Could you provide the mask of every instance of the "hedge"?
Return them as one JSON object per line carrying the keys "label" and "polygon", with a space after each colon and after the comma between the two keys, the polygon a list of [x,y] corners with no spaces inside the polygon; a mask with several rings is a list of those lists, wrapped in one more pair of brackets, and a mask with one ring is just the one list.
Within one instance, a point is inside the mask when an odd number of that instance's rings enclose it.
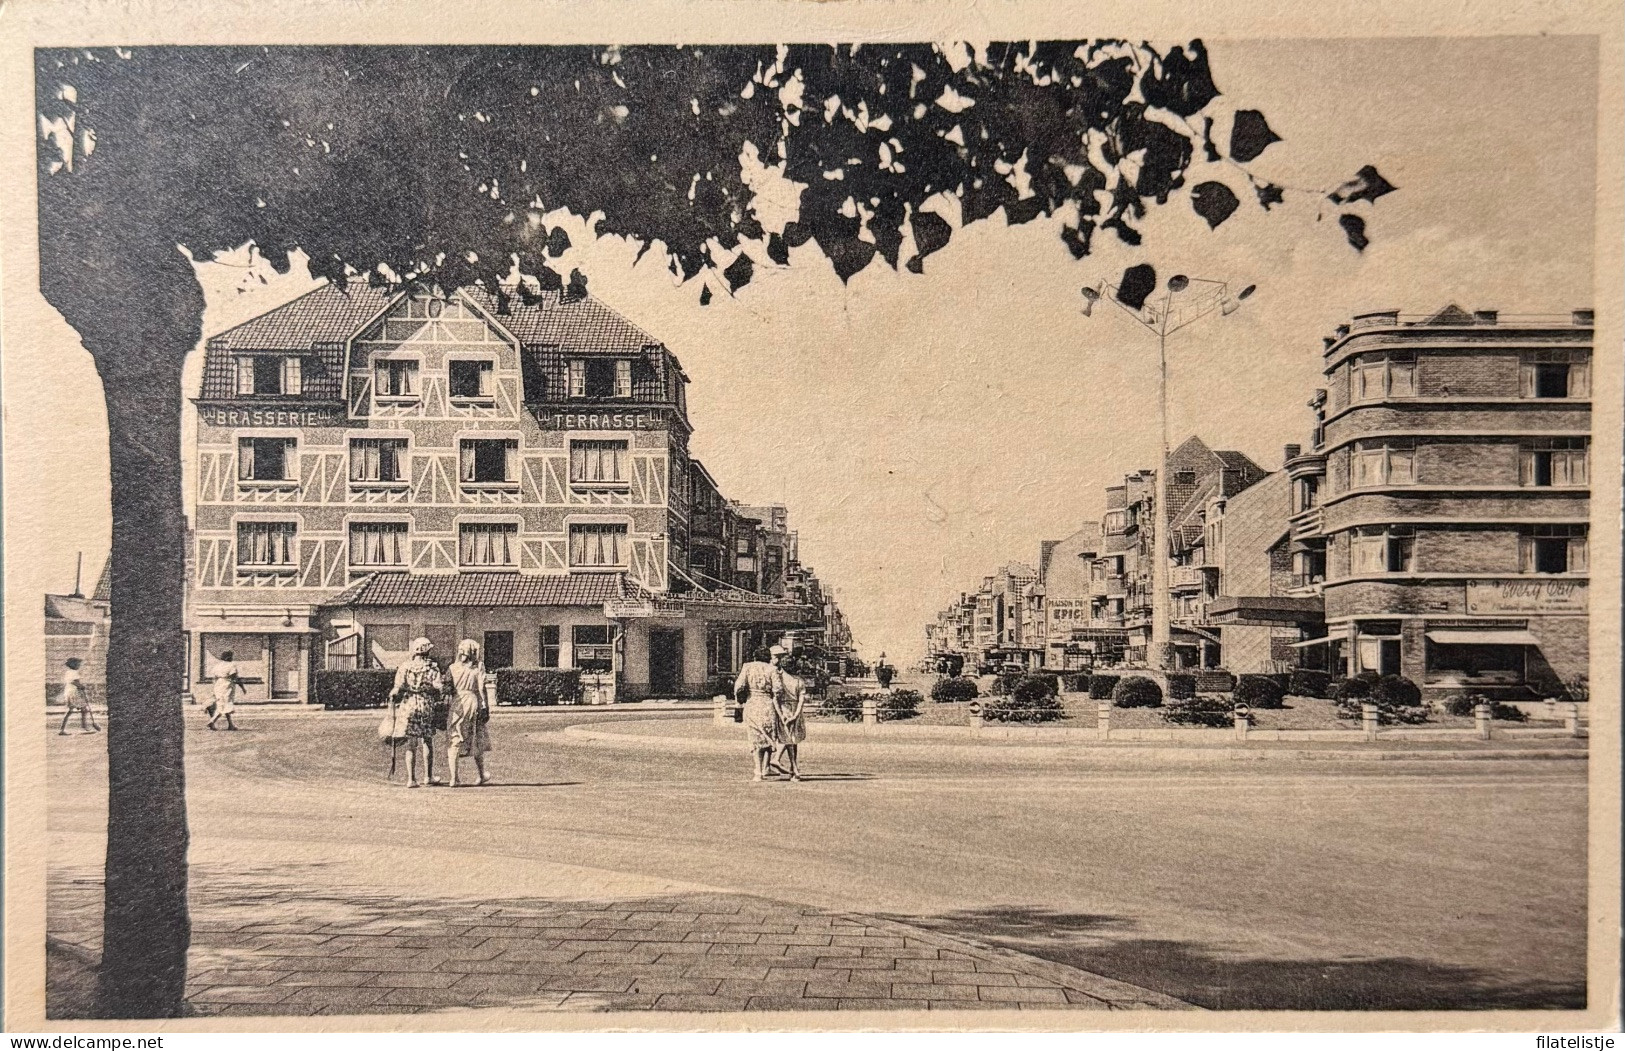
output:
{"label": "hedge", "polygon": [[812,714],[828,718],[844,719],[849,722],[861,721],[862,715],[862,695],[856,693],[841,692],[827,695],[818,709],[808,709]]}
{"label": "hedge", "polygon": [[1216,669],[1207,669],[1196,673],[1196,689],[1198,693],[1227,693],[1234,690],[1236,683],[1236,678],[1227,671]]}
{"label": "hedge", "polygon": [[1283,707],[1285,691],[1273,676],[1245,674],[1240,677],[1234,692],[1234,702],[1261,709],[1279,709]]}
{"label": "hedge", "polygon": [[582,691],[579,670],[501,668],[496,671],[496,692],[498,705],[529,706],[545,706],[582,703]]}
{"label": "hedge", "polygon": [[1381,706],[1396,707],[1415,707],[1422,705],[1422,696],[1419,687],[1411,680],[1401,675],[1388,675],[1383,677],[1373,686],[1372,699]]}
{"label": "hedge", "polygon": [[1018,695],[994,698],[983,704],[980,717],[985,721],[1036,723],[1058,720],[1064,717],[1064,709],[1058,697],[1044,689],[1031,689],[1025,697]]}
{"label": "hedge", "polygon": [[1088,684],[1091,677],[1091,672],[1087,670],[1060,673],[1061,688],[1066,692],[1082,693],[1088,690]]}
{"label": "hedge", "polygon": [[1120,676],[1105,674],[1091,674],[1088,683],[1088,693],[1091,700],[1107,700],[1113,697],[1115,688],[1120,680]]}
{"label": "hedge", "polygon": [[1526,722],[1530,719],[1528,713],[1515,706],[1499,702],[1490,702],[1482,693],[1455,694],[1445,702],[1444,708],[1447,713],[1455,716],[1474,717],[1477,704],[1483,703],[1490,704],[1491,719],[1513,722]]}
{"label": "hedge", "polygon": [[1389,725],[1394,723],[1413,724],[1427,722],[1430,710],[1421,703],[1421,692],[1414,682],[1403,676],[1379,676],[1369,670],[1351,679],[1341,680],[1334,691],[1338,717],[1345,719],[1363,719],[1363,705],[1369,703],[1376,705],[1379,725]]}
{"label": "hedge", "polygon": [[1122,708],[1147,707],[1161,707],[1163,702],[1163,693],[1161,688],[1154,680],[1139,676],[1131,676],[1118,682],[1112,691],[1111,698],[1114,706]]}
{"label": "hedge", "polygon": [[315,697],[327,710],[381,708],[387,705],[388,696],[393,687],[395,671],[387,669],[367,669],[363,670],[318,670],[315,674]]}
{"label": "hedge", "polygon": [[961,676],[939,678],[931,689],[931,697],[934,702],[956,702],[972,700],[979,695],[977,683],[973,678]]}
{"label": "hedge", "polygon": [[1333,679],[1330,673],[1308,669],[1299,669],[1291,672],[1286,690],[1291,695],[1315,698],[1329,698],[1331,694]]}
{"label": "hedge", "polygon": [[1168,673],[1166,677],[1167,695],[1171,700],[1186,700],[1196,696],[1196,675],[1189,673]]}
{"label": "hedge", "polygon": [[[1195,725],[1211,727],[1225,727],[1234,725],[1234,705],[1231,700],[1222,696],[1208,695],[1198,695],[1189,698],[1174,700],[1158,713],[1165,722],[1178,725]],[[1249,714],[1248,723],[1254,722]]]}

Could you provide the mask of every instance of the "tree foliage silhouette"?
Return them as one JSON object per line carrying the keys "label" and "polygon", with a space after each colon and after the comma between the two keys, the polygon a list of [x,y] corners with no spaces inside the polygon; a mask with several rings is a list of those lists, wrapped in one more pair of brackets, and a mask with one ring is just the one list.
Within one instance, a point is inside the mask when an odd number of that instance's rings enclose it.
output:
{"label": "tree foliage silhouette", "polygon": [[[879,260],[919,272],[956,230],[939,205],[952,198],[962,225],[1002,213],[1011,224],[1059,216],[1059,237],[1079,259],[1102,230],[1137,245],[1146,211],[1182,190],[1194,156],[1228,161],[1265,209],[1290,192],[1244,168],[1278,138],[1256,109],[1225,116],[1202,42],[1169,49],[1108,40],[946,45],[639,47],[205,47],[36,51],[42,290],[94,355],[109,409],[113,507],[113,625],[109,656],[110,804],[100,1012],[113,1017],[173,1015],[180,1011],[188,944],[182,714],[174,696],[185,673],[181,613],[184,533],[180,488],[181,363],[200,338],[203,297],[188,260],[251,243],[279,270],[301,249],[315,277],[460,285],[478,281],[505,297],[533,293],[502,282],[516,267],[546,288],[585,289],[586,277],[554,269],[570,238],[544,218],[558,208],[591,219],[593,233],[660,247],[677,277],[704,275],[701,302],[748,285],[760,265],[789,265],[791,249],[812,242],[844,281]],[[757,215],[745,161],[765,166],[801,186],[797,218],[768,230]],[[1191,203],[1216,228],[1240,206],[1231,188],[1209,180]],[[1394,188],[1368,167],[1339,189],[1333,203],[1365,206]],[[1228,159],[1213,141],[1215,121],[1233,122]]]}

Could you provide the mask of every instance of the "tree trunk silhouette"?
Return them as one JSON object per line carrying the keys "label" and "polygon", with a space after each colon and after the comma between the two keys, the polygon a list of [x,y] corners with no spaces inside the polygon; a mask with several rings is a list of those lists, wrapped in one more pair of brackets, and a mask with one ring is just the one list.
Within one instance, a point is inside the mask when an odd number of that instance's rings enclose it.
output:
{"label": "tree trunk silhouette", "polygon": [[95,1014],[107,1018],[175,1017],[182,1013],[190,935],[182,687],[186,659],[182,616],[186,533],[182,506],[180,433],[183,363],[200,338],[204,299],[188,260],[160,238],[98,238],[95,226],[42,226],[42,248],[56,237],[79,236],[69,252],[42,253],[42,289],[79,333],[101,376],[108,417],[112,514],[111,611],[107,672],[109,794],[102,954]]}

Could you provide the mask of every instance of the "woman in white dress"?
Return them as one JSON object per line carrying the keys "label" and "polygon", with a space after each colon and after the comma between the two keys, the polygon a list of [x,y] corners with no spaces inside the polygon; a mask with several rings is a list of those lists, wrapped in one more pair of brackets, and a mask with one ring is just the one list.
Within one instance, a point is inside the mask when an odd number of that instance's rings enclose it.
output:
{"label": "woman in white dress", "polygon": [[233,651],[227,650],[221,653],[220,659],[213,668],[212,709],[207,725],[210,730],[216,730],[218,720],[224,717],[228,730],[235,731],[233,716],[235,710],[234,699],[236,691],[240,688],[240,671],[234,661]]}
{"label": "woman in white dress", "polygon": [[799,783],[798,745],[806,739],[804,711],[807,695],[804,681],[791,671],[788,654],[780,647],[774,647],[772,652],[780,673],[780,688],[777,701],[781,727],[780,747],[782,755],[779,765],[788,773],[791,781]]}
{"label": "woman in white dress", "polygon": [[778,711],[779,673],[768,650],[760,648],[752,654],[752,660],[742,666],[734,687],[735,699],[743,703],[743,721],[747,729],[754,757],[753,781],[762,781],[767,774],[772,755],[779,743],[782,731]]}
{"label": "woman in white dress", "polygon": [[458,787],[459,758],[472,757],[476,768],[479,786],[490,782],[484,759],[490,750],[487,726],[489,711],[484,689],[486,673],[480,660],[479,645],[466,638],[458,644],[456,659],[449,669],[449,679],[455,695],[451,703],[447,724],[449,743],[447,751],[450,787]]}

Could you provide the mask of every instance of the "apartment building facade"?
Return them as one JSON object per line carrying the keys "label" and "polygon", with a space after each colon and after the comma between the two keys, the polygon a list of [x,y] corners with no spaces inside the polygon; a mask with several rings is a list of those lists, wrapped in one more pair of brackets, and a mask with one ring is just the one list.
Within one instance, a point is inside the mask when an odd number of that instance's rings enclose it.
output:
{"label": "apartment building facade", "polygon": [[192,677],[201,688],[222,653],[231,650],[251,699],[309,699],[316,668],[393,667],[416,635],[428,636],[443,655],[465,636],[482,642],[488,667],[577,668],[607,681],[621,697],[701,692],[753,642],[815,621],[818,610],[736,583],[738,563],[724,555],[739,526],[708,520],[722,496],[688,451],[687,377],[671,351],[593,298],[543,292],[533,303],[471,287],[447,293],[327,285],[208,341],[198,411],[193,567],[186,601]]}

